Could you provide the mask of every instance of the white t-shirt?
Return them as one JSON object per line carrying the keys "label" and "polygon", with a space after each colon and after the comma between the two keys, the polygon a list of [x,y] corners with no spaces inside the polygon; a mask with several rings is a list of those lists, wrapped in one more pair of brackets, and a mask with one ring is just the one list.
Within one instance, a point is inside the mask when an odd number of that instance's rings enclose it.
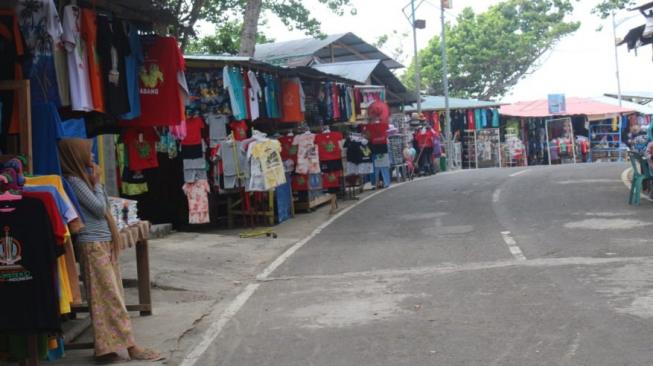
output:
{"label": "white t-shirt", "polygon": [[89,111],[93,110],[93,106],[90,86],[87,50],[85,43],[81,37],[81,10],[78,6],[70,5],[66,5],[63,11],[63,34],[62,38],[67,52],[68,64],[68,74],[70,82],[70,98],[72,109],[78,111]]}
{"label": "white t-shirt", "polygon": [[247,74],[250,84],[248,103],[250,104],[251,120],[254,121],[260,117],[259,102],[259,95],[261,94],[262,90],[254,72],[250,70]]}
{"label": "white t-shirt", "polygon": [[210,144],[208,145],[212,148],[218,145],[222,141],[226,139],[227,133],[226,126],[228,122],[228,116],[223,114],[215,114],[211,113],[206,115],[205,120],[209,127],[209,138]]}

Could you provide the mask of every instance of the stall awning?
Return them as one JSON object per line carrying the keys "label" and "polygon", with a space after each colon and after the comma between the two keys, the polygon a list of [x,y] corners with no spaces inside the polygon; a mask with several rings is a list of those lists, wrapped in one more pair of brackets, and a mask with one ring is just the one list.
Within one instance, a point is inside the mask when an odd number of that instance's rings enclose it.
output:
{"label": "stall awning", "polygon": [[[647,115],[653,115],[653,108],[648,106],[622,99],[621,106],[628,109],[632,109],[640,114]],[[598,102],[610,104],[614,105],[619,106],[619,100],[620,99],[608,96],[601,97],[597,97],[591,98]]]}
{"label": "stall awning", "polygon": [[559,114],[550,114],[548,108],[548,101],[545,99],[541,100],[520,102],[508,105],[505,105],[500,108],[500,114],[505,116],[527,118],[539,118],[582,115],[589,116],[593,116],[614,115],[624,113],[634,113],[635,109],[621,107],[610,104],[597,101],[589,98],[570,97],[566,99],[566,112]]}
{"label": "stall awning", "polygon": [[[491,102],[487,101],[482,101],[474,99],[469,99],[451,98],[450,96],[449,101],[450,109],[455,110],[466,109],[489,108],[495,108],[502,105],[502,103]],[[440,111],[445,110],[445,96],[435,96],[427,95],[422,97],[422,111]],[[405,111],[409,113],[417,112],[417,104],[413,104],[405,107]]]}

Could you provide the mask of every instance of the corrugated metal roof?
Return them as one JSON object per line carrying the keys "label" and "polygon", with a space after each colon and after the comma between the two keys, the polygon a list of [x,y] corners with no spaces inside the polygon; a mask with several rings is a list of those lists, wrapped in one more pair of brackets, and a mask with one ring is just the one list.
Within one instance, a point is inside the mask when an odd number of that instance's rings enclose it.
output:
{"label": "corrugated metal roof", "polygon": [[[456,110],[457,109],[466,109],[487,108],[498,107],[502,105],[501,103],[481,101],[474,99],[469,99],[453,98],[449,98],[450,109]],[[432,96],[428,95],[426,96],[422,96],[422,111],[438,111],[445,110],[445,96]],[[418,111],[416,103],[409,106],[406,106],[405,111],[410,113]]]}
{"label": "corrugated metal roof", "polygon": [[568,97],[566,100],[566,108],[567,112],[554,115],[550,114],[548,110],[548,102],[546,99],[542,100],[519,102],[514,104],[502,106],[500,110],[500,114],[515,117],[529,118],[559,116],[563,116],[584,115],[588,116],[605,115],[625,113],[633,113],[634,109],[624,108],[606,103],[598,102],[588,98]]}
{"label": "corrugated metal roof", "polygon": [[[638,113],[646,115],[653,115],[653,108],[640,104],[631,102],[626,100],[622,100],[622,107],[635,110]],[[619,102],[618,98],[614,98],[609,96],[603,96],[599,97],[590,98],[599,102],[619,106]]]}
{"label": "corrugated metal roof", "polygon": [[[627,100],[641,105],[648,104],[653,100],[653,92],[639,92],[635,91],[635,92],[630,91],[628,92],[623,92],[621,95],[623,100]],[[618,93],[604,93],[605,96],[614,98],[618,98]]]}
{"label": "corrugated metal roof", "polygon": [[312,67],[320,71],[345,77],[349,79],[358,81],[362,83],[367,83],[375,69],[380,64],[381,60],[363,60],[359,61],[356,61],[320,64],[313,65]]}
{"label": "corrugated metal roof", "polygon": [[333,62],[339,62],[352,61],[364,59],[375,59],[380,60],[390,69],[400,68],[405,67],[373,46],[352,33],[337,34],[330,35],[322,39],[310,38],[281,42],[262,44],[256,45],[255,54],[254,58],[278,65],[286,65],[299,59],[303,62],[307,62],[302,66],[310,66],[313,60],[310,56],[318,58],[321,62],[331,62],[333,53]]}

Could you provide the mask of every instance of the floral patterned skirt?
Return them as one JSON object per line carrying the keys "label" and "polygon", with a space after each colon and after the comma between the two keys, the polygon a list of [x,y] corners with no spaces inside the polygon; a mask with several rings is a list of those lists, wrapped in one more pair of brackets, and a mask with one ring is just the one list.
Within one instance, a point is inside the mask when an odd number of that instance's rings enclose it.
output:
{"label": "floral patterned skirt", "polygon": [[94,333],[95,355],[100,356],[124,350],[135,345],[130,318],[125,305],[122,281],[118,264],[112,263],[111,258],[112,242],[88,243],[79,245],[84,276],[87,299],[89,303]]}

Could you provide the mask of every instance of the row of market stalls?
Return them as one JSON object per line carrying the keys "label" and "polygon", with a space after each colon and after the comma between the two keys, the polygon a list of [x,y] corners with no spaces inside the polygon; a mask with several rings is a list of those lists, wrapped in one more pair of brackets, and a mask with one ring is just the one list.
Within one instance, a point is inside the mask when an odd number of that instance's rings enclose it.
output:
{"label": "row of market stalls", "polygon": [[[653,108],[636,102],[647,102],[645,97],[618,100],[608,94],[594,98],[565,98],[565,112],[551,113],[549,100],[542,100],[503,104],[484,101],[450,98],[451,126],[454,150],[446,155],[452,160],[454,168],[468,169],[490,167],[505,167],[602,161],[624,161],[628,148],[640,143],[650,130]],[[414,121],[426,121],[438,132],[444,131],[444,118],[445,102],[442,96],[422,96],[422,116],[416,116],[417,108],[415,104],[406,107],[405,112]]]}
{"label": "row of market stalls", "polygon": [[[351,33],[313,39],[258,46],[255,57],[203,55],[182,55],[177,40],[163,33],[161,24],[175,21],[172,15],[152,1],[86,1],[22,0],[0,5],[0,163],[0,202],[13,199],[12,208],[2,211],[3,242],[0,246],[0,284],[3,298],[21,298],[2,308],[4,314],[22,314],[0,320],[0,361],[30,358],[30,362],[63,357],[63,349],[83,346],[70,344],[74,337],[62,338],[62,316],[90,311],[81,292],[74,237],[85,221],[75,193],[68,185],[58,147],[64,139],[77,138],[93,140],[93,160],[103,172],[100,178],[110,196],[110,212],[127,244],[135,244],[138,266],[139,304],[127,304],[127,309],[149,315],[152,309],[149,285],[147,238],[150,224],[171,223],[178,229],[197,230],[278,224],[327,202],[334,206],[337,199],[354,198],[364,186],[386,187],[392,184],[390,168],[403,151],[403,139],[391,150],[390,112],[416,100],[391,71],[403,66]],[[37,296],[47,296],[47,301],[8,292],[8,282],[31,281],[30,273],[48,276]],[[21,261],[32,257],[36,250],[48,254],[38,265]],[[38,197],[49,205],[27,205]],[[38,189],[40,194],[26,193]]]}

